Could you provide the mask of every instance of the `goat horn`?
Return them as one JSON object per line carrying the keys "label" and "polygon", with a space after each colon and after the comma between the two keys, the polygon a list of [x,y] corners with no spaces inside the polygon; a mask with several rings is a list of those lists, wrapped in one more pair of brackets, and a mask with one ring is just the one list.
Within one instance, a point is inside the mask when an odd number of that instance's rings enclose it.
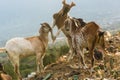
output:
{"label": "goat horn", "polygon": [[78,27],[79,27],[78,23],[75,19],[74,22],[77,28]]}
{"label": "goat horn", "polygon": [[71,2],[71,7],[75,6],[76,4],[73,2]]}
{"label": "goat horn", "polygon": [[66,4],[66,0],[63,0],[62,3],[63,4],[65,5]]}

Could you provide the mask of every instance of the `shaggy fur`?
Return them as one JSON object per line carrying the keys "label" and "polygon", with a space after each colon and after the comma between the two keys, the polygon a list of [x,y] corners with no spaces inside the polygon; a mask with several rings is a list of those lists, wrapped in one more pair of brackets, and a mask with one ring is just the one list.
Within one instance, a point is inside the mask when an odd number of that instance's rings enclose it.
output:
{"label": "shaggy fur", "polygon": [[105,48],[104,39],[104,32],[102,32],[100,31],[100,27],[94,22],[85,23],[87,24],[83,27],[79,26],[76,26],[74,21],[72,20],[74,19],[68,18],[65,22],[65,30],[69,32],[68,33],[71,35],[72,41],[72,47],[74,52],[78,54],[77,55],[81,56],[80,57],[80,60],[82,64],[84,67],[84,68],[88,68],[87,67],[85,63],[83,50],[84,48],[88,48],[91,58],[91,63],[93,67],[94,64],[94,56],[93,51],[95,47],[95,46],[99,46],[103,48],[103,49]]}

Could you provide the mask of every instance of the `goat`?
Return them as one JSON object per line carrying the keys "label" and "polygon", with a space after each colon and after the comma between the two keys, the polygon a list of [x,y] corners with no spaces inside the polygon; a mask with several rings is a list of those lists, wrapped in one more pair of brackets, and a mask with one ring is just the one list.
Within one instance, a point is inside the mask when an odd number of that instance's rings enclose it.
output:
{"label": "goat", "polygon": [[[67,5],[66,0],[63,0],[62,3],[63,5],[62,9],[58,12],[54,14],[53,15],[53,23],[52,27],[53,29],[55,25],[56,27],[57,25],[58,31],[55,37],[54,36],[54,41],[58,35],[59,35],[61,31],[62,29],[62,31],[65,35],[67,37],[68,43],[70,47],[70,51],[69,49],[70,55],[72,50],[71,48],[71,44],[72,46],[70,39],[71,41],[70,37],[71,38],[69,34],[68,35],[64,29],[63,30],[64,22],[69,16],[68,17],[68,13],[73,6],[75,6],[75,3],[73,2],[70,3],[72,4],[68,4]],[[69,59],[68,58],[68,60],[69,60]]]}
{"label": "goat", "polygon": [[63,5],[62,9],[58,12],[54,14],[53,15],[53,24],[52,28],[54,28],[55,24],[58,28],[59,29],[61,29],[63,27],[64,23],[64,22],[67,18],[68,17],[68,13],[73,6],[74,6],[76,5],[72,2],[70,5],[65,3],[67,2],[64,0],[63,1],[62,3]]}
{"label": "goat", "polygon": [[2,64],[0,62],[0,80],[12,80],[12,77],[7,74],[6,73],[4,70],[4,68]]}
{"label": "goat", "polygon": [[[73,58],[74,54],[73,50],[72,37],[70,33],[69,34],[70,31],[69,30],[70,28],[69,27],[65,27],[66,26],[71,26],[78,27],[80,29],[86,25],[86,21],[85,23],[82,18],[76,18],[74,17],[70,18],[70,17],[66,19],[64,25],[64,26],[63,28],[70,37],[69,36],[69,40],[71,44],[71,51],[72,51],[70,55],[69,56],[68,60],[71,60]],[[74,31],[73,29],[72,31]],[[69,24],[70,25],[68,25],[68,24]]]}
{"label": "goat", "polygon": [[[19,79],[22,80],[22,79],[19,69],[19,61],[22,57],[26,57],[32,55],[36,55],[37,69],[37,73],[41,72],[45,69],[43,69],[44,67],[43,63],[43,59],[45,55],[45,51],[48,44],[48,33],[51,32],[51,36],[53,40],[53,33],[51,28],[48,23],[43,23],[42,22],[41,27],[39,31],[40,35],[38,36],[23,38],[14,38],[8,41],[7,42],[5,46],[5,48],[0,49],[1,50],[0,52],[4,51],[4,52],[6,51],[8,55],[10,60],[12,63],[14,67],[14,71],[15,71]],[[41,68],[41,70],[38,69]]]}
{"label": "goat", "polygon": [[94,56],[93,51],[95,47],[96,46],[100,47],[104,49],[105,48],[104,37],[104,32],[102,32],[100,31],[100,27],[94,22],[92,22],[86,23],[84,27],[78,26],[76,26],[73,20],[75,19],[67,18],[69,19],[66,19],[64,27],[67,32],[68,32],[69,35],[70,33],[72,40],[72,46],[73,50],[76,54],[80,56],[81,62],[84,68],[88,68],[87,67],[85,63],[83,51],[83,49],[87,47],[89,51],[91,58],[91,64],[93,68],[94,65]]}

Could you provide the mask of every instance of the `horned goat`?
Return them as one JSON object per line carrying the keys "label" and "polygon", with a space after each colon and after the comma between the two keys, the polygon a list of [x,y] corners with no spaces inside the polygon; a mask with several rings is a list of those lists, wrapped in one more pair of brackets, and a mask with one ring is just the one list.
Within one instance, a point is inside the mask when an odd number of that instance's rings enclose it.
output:
{"label": "horned goat", "polygon": [[19,62],[22,57],[27,57],[31,55],[36,55],[37,71],[37,73],[42,72],[44,70],[43,59],[45,55],[46,48],[48,44],[48,36],[49,32],[51,32],[51,36],[53,40],[53,33],[51,28],[48,23],[42,23],[39,32],[40,33],[39,36],[30,37],[24,38],[14,38],[6,42],[6,43],[5,47],[0,49],[1,50],[0,52],[7,52],[8,55],[10,60],[12,63],[14,67],[14,71],[15,71],[17,75],[19,80],[22,80],[22,77],[19,70]]}
{"label": "horned goat", "polygon": [[100,27],[94,22],[92,22],[86,23],[86,25],[82,27],[80,26],[76,26],[73,20],[75,19],[67,18],[69,19],[66,19],[65,23],[65,27],[64,27],[66,31],[69,31],[67,32],[71,35],[72,39],[72,46],[75,53],[80,56],[80,60],[84,68],[88,68],[87,67],[85,63],[83,51],[84,48],[88,48],[91,58],[91,64],[93,68],[94,65],[94,56],[93,52],[95,48],[95,46],[101,47],[104,51],[105,46],[104,39],[104,32],[102,32],[100,31]]}
{"label": "horned goat", "polygon": [[[54,28],[56,25],[58,29],[58,31],[55,37],[54,36],[54,41],[58,35],[59,35],[61,31],[62,29],[62,31],[65,35],[67,37],[68,43],[70,47],[70,51],[69,49],[70,55],[72,53],[72,49],[71,48],[72,44],[71,43],[71,39],[69,38],[71,38],[69,34],[68,35],[64,29],[63,30],[64,21],[69,17],[68,14],[68,13],[73,6],[75,6],[75,3],[73,2],[70,3],[72,4],[68,4],[67,5],[66,0],[63,0],[62,5],[63,3],[63,5],[62,9],[58,12],[54,14],[53,15],[53,24],[52,28]],[[68,60],[69,60],[69,59],[68,58]]]}

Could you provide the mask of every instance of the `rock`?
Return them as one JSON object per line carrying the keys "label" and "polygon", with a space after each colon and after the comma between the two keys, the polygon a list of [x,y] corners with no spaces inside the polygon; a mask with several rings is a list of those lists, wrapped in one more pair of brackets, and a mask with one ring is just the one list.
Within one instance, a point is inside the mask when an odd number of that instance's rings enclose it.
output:
{"label": "rock", "polygon": [[107,48],[107,51],[113,53],[115,52],[115,47],[111,45],[111,46]]}
{"label": "rock", "polygon": [[116,56],[120,56],[120,52],[116,52],[115,54]]}
{"label": "rock", "polygon": [[28,75],[28,78],[34,78],[36,76],[36,72],[32,72],[32,73]]}
{"label": "rock", "polygon": [[105,36],[105,41],[108,41],[111,37],[111,33],[109,31],[105,31],[104,38]]}
{"label": "rock", "polygon": [[91,78],[90,78],[86,78],[83,80],[95,80]]}

